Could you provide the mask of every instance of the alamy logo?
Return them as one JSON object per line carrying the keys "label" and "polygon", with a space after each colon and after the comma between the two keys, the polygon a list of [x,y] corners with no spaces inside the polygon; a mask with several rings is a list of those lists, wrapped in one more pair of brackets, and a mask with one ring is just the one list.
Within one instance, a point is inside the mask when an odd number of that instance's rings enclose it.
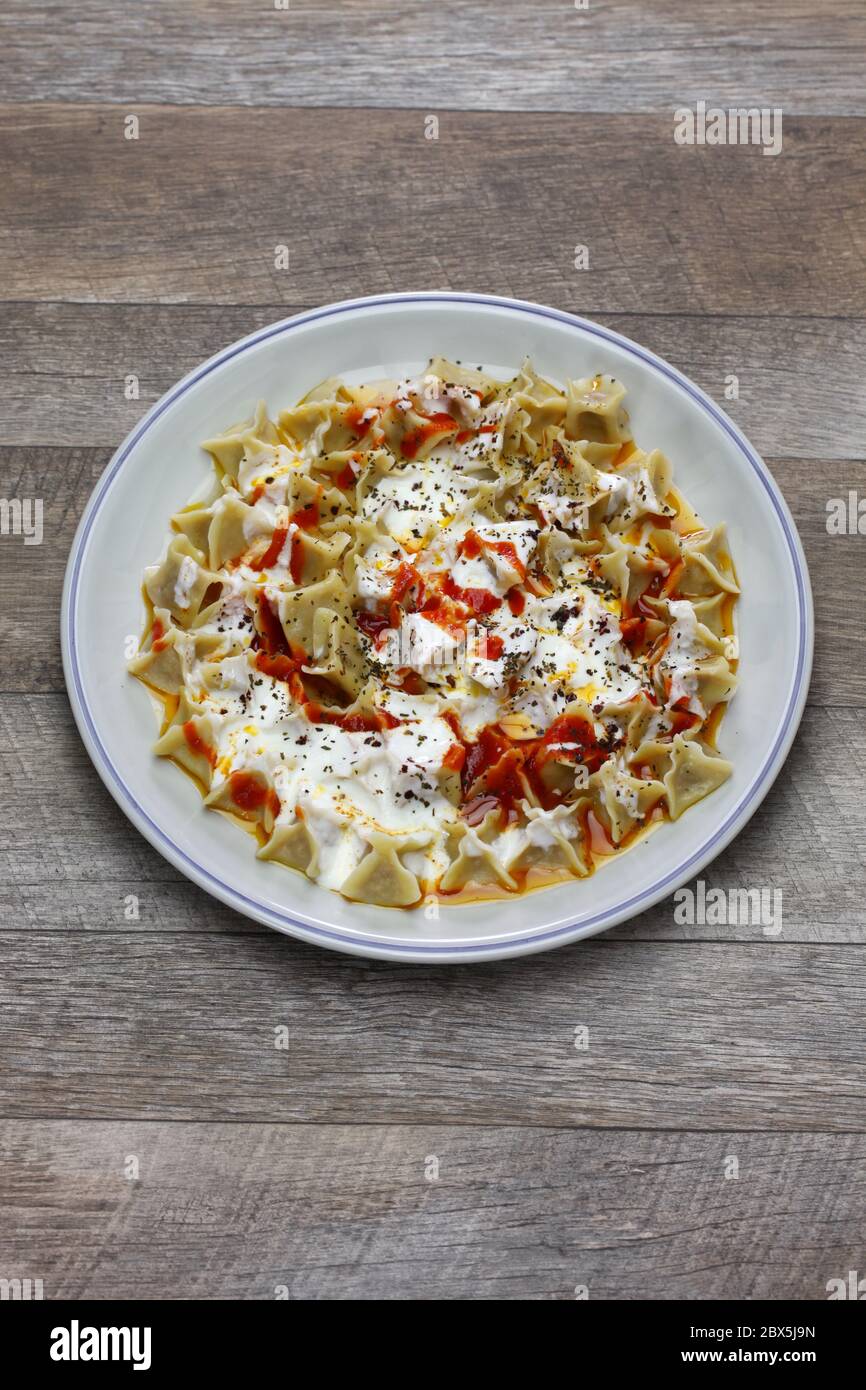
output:
{"label": "alamy logo", "polygon": [[19,498],[0,498],[0,535],[5,536],[11,535],[23,536],[25,545],[41,545],[43,537],[43,499]]}
{"label": "alamy logo", "polygon": [[778,936],[782,929],[782,893],[780,889],[759,888],[726,890],[719,888],[708,888],[704,880],[698,880],[693,888],[681,888],[674,893],[674,922],[681,925],[745,925],[760,926],[766,936]]}
{"label": "alamy logo", "polygon": [[846,1280],[842,1278],[834,1278],[829,1280],[826,1285],[829,1301],[838,1300],[848,1300],[866,1301],[866,1278],[859,1278],[858,1272],[850,1269]]}
{"label": "alamy logo", "polygon": [[830,498],[826,504],[826,530],[829,535],[866,535],[866,498],[861,498],[856,490],[850,489],[846,498]]}
{"label": "alamy logo", "polygon": [[0,1301],[18,1301],[43,1300],[43,1279],[17,1278],[0,1278]]}
{"label": "alamy logo", "polygon": [[69,1327],[55,1327],[51,1333],[50,1357],[56,1361],[132,1361],[134,1371],[150,1369],[151,1364],[151,1327],[106,1327],[80,1326],[78,1320],[72,1320]]}
{"label": "alamy logo", "polygon": [[696,109],[678,108],[674,113],[674,140],[681,145],[761,145],[763,156],[777,156],[782,150],[782,110],[778,108],[708,108],[705,100],[697,101]]}

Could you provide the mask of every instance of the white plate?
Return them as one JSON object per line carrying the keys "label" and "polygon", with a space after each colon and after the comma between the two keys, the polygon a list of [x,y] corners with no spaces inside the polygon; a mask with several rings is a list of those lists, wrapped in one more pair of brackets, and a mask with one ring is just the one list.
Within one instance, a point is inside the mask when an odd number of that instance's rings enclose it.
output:
{"label": "white plate", "polygon": [[[534,952],[597,933],[647,908],[696,875],[740,830],[757,808],[783,764],[801,718],[811,669],[814,618],[806,563],[791,516],[769,472],[737,428],[704,393],[664,361],[619,335],[573,315],[521,301],[439,292],[382,296],[323,307],[263,329],[218,353],[167,393],[119,447],[89,501],[71,549],[64,588],[61,633],[67,688],[82,738],[102,779],[127,816],[163,855],[193,881],[237,910],[285,932],[333,949],[407,961],[467,961]],[[197,790],[172,764],[151,755],[157,721],[147,690],[125,674],[125,643],[142,629],[141,574],[166,545],[168,515],[185,504],[212,468],[199,443],[249,414],[260,396],[274,412],[293,403],[322,377],[341,374],[353,381],[411,373],[437,353],[509,377],[528,353],[541,374],[554,380],[609,372],[625,383],[635,438],[644,448],[659,447],[672,459],[676,483],[709,525],[725,520],[742,590],[738,611],[741,686],[722,724],[720,750],[734,762],[734,775],[722,788],[590,877],[503,902],[447,907],[432,921],[422,909],[405,912],[353,904],[278,865],[257,861],[250,838],[224,818],[203,810]]]}

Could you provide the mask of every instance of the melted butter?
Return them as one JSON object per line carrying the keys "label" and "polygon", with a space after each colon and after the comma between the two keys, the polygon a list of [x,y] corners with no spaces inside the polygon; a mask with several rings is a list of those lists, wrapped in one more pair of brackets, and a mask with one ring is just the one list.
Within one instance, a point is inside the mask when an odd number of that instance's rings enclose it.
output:
{"label": "melted butter", "polygon": [[702,519],[676,487],[672,487],[665,501],[675,509],[677,515],[671,519],[671,526],[680,536],[686,536],[707,529]]}

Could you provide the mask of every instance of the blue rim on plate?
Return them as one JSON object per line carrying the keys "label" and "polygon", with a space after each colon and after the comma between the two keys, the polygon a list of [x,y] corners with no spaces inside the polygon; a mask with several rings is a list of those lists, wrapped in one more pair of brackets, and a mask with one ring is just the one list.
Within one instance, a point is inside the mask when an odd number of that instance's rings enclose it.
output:
{"label": "blue rim on plate", "polygon": [[[633,916],[652,905],[718,854],[736,833],[744,810],[761,802],[775,780],[800,721],[810,678],[813,640],[811,592],[805,558],[788,508],[768,470],[734,424],[704,392],[662,359],[623,336],[574,314],[528,302],[497,296],[435,291],[396,293],[346,301],[298,314],[258,331],[224,349],[188,375],[155,404],[117,450],[89,500],[72,545],[65,579],[61,618],[61,636],[65,676],[75,719],[100,775],[119,805],[161,853],[221,900],[250,917],[329,948],[393,959],[419,956],[456,961],[505,956],[543,949],[565,938],[580,939]],[[198,382],[220,366],[267,339],[288,334],[306,324],[349,312],[400,303],[455,303],[507,309],[559,322],[611,343],[646,364],[684,390],[731,439],[758,476],[776,512],[788,546],[796,579],[798,630],[797,664],[788,704],[776,738],[755,780],[720,827],[688,858],[637,895],[590,917],[546,930],[491,943],[406,944],[383,937],[352,934],[304,922],[247,896],[208,870],[178,847],[135,799],[101,741],[86,698],[79,668],[76,632],[79,577],[86,544],[99,509],[127,457],[159,417]]]}

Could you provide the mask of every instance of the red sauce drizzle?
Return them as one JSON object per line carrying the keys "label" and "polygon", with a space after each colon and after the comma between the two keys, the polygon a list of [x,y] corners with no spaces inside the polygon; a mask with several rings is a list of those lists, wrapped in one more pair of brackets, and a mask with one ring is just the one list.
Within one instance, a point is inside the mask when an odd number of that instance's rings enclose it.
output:
{"label": "red sauce drizzle", "polygon": [[525,578],[526,572],[526,567],[520,559],[513,543],[509,541],[492,541],[481,538],[475,531],[470,529],[465,535],[460,543],[459,553],[467,558],[476,558],[486,549],[499,554],[514,568],[521,578]]}
{"label": "red sauce drizzle", "polygon": [[488,726],[480,731],[475,742],[466,744],[466,755],[463,768],[463,786],[464,794],[468,792],[480,776],[496,764],[508,750],[508,745],[504,737],[494,727]]}
{"label": "red sauce drizzle", "polygon": [[[313,529],[319,522],[319,510],[318,503],[314,501],[299,509],[290,517],[289,522],[277,526],[267,549],[259,559],[250,562],[250,567],[258,572],[276,565],[285,543],[292,523],[301,530]],[[299,584],[302,570],[303,554],[297,533],[292,536],[290,571],[294,582]]]}
{"label": "red sauce drizzle", "polygon": [[487,433],[494,433],[498,427],[495,422],[486,422],[476,428],[468,428],[460,430],[455,438],[455,444],[461,445],[467,442],[475,435]]}
{"label": "red sauce drizzle", "polygon": [[[542,773],[544,764],[553,757],[582,763],[590,772],[596,770],[611,751],[598,743],[592,722],[575,715],[561,715],[541,739],[526,740],[514,745],[495,724],[482,729],[473,743],[462,738],[457,720],[447,713],[443,717],[449,722],[466,753],[462,767],[463,818],[471,824],[478,824],[491,809],[498,808],[504,824],[518,816],[517,803],[526,796],[527,783],[541,807],[548,810],[561,802],[561,792],[547,785]],[[552,748],[559,742],[578,746],[564,750]]]}
{"label": "red sauce drizzle", "polygon": [[298,672],[307,659],[306,654],[298,649],[296,653],[290,656],[282,653],[272,654],[262,650],[257,653],[255,663],[258,670],[274,678],[288,682],[293,675]]}
{"label": "red sauce drizzle", "polygon": [[317,501],[314,501],[295,511],[290,517],[290,521],[303,530],[308,530],[317,526],[319,522],[319,507]]}
{"label": "red sauce drizzle", "polygon": [[216,750],[204,741],[196,728],[194,721],[190,720],[183,725],[184,738],[191,752],[195,755],[203,758],[213,767],[216,763]]}
{"label": "red sauce drizzle", "polygon": [[351,405],[344,414],[344,423],[360,438],[368,433],[379,413],[373,411],[368,419],[363,418],[367,410],[359,405]]}
{"label": "red sauce drizzle", "polygon": [[415,588],[419,605],[423,602],[424,590],[423,581],[418,571],[412,564],[403,562],[398,568],[391,586],[390,595],[390,603],[401,603],[410,592]]}
{"label": "red sauce drizzle", "polygon": [[445,579],[442,586],[443,593],[449,597],[463,604],[476,615],[490,614],[502,605],[502,600],[490,591],[482,588],[462,588],[455,583],[449,574]]}
{"label": "red sauce drizzle", "polygon": [[231,799],[243,812],[252,813],[266,805],[269,798],[269,789],[265,780],[257,774],[244,771],[236,771],[231,773],[228,780]]}
{"label": "red sauce drizzle", "polygon": [[699,715],[683,707],[683,701],[679,701],[675,707],[670,711],[671,732],[677,734],[691,728],[700,722]]}
{"label": "red sauce drizzle", "polygon": [[306,699],[305,712],[310,722],[327,724],[337,726],[347,732],[362,732],[373,733],[398,726],[400,721],[386,711],[380,710],[367,714],[347,713],[337,710],[327,709],[312,701]]}
{"label": "red sauce drizzle", "polygon": [[463,736],[459,720],[456,714],[453,711],[447,710],[441,714],[442,720],[448,724],[458,741],[463,741]]}
{"label": "red sauce drizzle", "polygon": [[646,619],[655,619],[658,615],[643,601],[648,598],[670,598],[675,596],[677,588],[684,566],[684,561],[676,561],[672,567],[656,572],[635,603],[626,605],[623,610],[624,630],[630,620],[638,617]]}
{"label": "red sauce drizzle", "polygon": [[281,653],[285,655],[291,655],[288,643],[282,625],[272,609],[264,590],[258,592],[257,603],[259,622],[259,638],[266,652],[270,655]]}
{"label": "red sauce drizzle", "polygon": [[574,749],[555,748],[553,755],[557,757],[581,762],[591,773],[597,771],[608,755],[610,750],[600,745],[592,723],[583,716],[565,714],[557,718],[547,730],[542,741],[541,762],[546,761],[551,755],[551,745],[560,744],[575,744],[579,746]]}
{"label": "red sauce drizzle", "polygon": [[398,672],[399,680],[399,688],[405,693],[411,695],[420,695],[426,692],[427,685],[423,678],[415,672],[405,668],[403,671]]}
{"label": "red sauce drizzle", "polygon": [[354,617],[357,626],[378,648],[384,640],[384,633],[390,629],[391,625],[389,617],[362,610],[355,613]]}
{"label": "red sauce drizzle", "polygon": [[401,452],[406,459],[414,459],[422,445],[435,436],[458,431],[458,426],[452,417],[446,413],[440,412],[425,417],[426,423],[410,433],[405,435],[401,443]]}
{"label": "red sauce drizzle", "polygon": [[459,553],[469,559],[476,558],[481,554],[482,548],[482,543],[481,539],[475,531],[471,529],[466,532],[458,548]]}
{"label": "red sauce drizzle", "polygon": [[255,570],[260,571],[274,566],[277,562],[286,540],[288,533],[288,525],[280,525],[275,528],[270,544],[262,556],[258,560],[250,562],[250,567]]}
{"label": "red sauce drizzle", "polygon": [[443,767],[448,768],[450,770],[460,772],[464,765],[466,757],[466,750],[462,743],[456,742],[450,745],[443,758]]}
{"label": "red sauce drizzle", "polygon": [[300,584],[303,572],[303,549],[300,532],[311,529],[318,525],[319,519],[319,512],[318,503],[314,501],[292,514],[290,521],[299,529],[292,534],[291,554],[289,567],[292,579],[295,584]]}
{"label": "red sauce drizzle", "polygon": [[526,597],[524,592],[519,587],[515,586],[510,589],[506,595],[506,599],[511,613],[515,616],[519,616],[524,612],[526,604]]}
{"label": "red sauce drizzle", "polygon": [[[380,710],[370,714],[347,713],[338,709],[325,708],[309,696],[301,678],[301,669],[308,659],[302,648],[288,642],[281,624],[273,613],[263,589],[258,596],[258,606],[260,630],[257,635],[260,646],[256,656],[256,667],[264,673],[288,683],[294,700],[303,707],[310,722],[336,725],[348,732],[376,732],[399,725],[401,721],[386,711]],[[386,620],[371,614],[359,613],[355,615],[359,627],[372,633],[388,625]]]}

